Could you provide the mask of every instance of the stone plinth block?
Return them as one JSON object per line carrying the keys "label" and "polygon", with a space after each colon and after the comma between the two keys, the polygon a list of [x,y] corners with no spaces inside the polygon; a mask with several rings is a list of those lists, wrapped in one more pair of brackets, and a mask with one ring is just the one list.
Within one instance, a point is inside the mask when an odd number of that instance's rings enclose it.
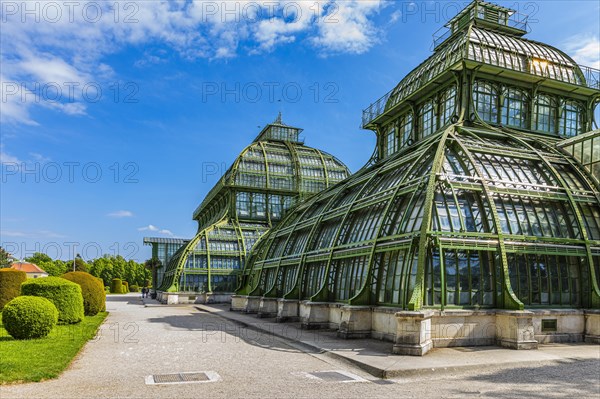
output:
{"label": "stone plinth block", "polygon": [[595,344],[600,344],[600,310],[592,310],[585,310],[585,342]]}
{"label": "stone plinth block", "polygon": [[421,356],[425,355],[433,346],[431,338],[431,319],[434,314],[434,311],[402,311],[395,314],[397,325],[395,343],[393,349],[393,353],[402,355]]}
{"label": "stone plinth block", "polygon": [[277,313],[276,320],[277,322],[298,321],[299,319],[299,300],[281,299],[277,299]]}
{"label": "stone plinth block", "polygon": [[248,313],[258,313],[260,306],[260,302],[262,298],[257,296],[248,296],[247,299],[247,304],[245,312]]}
{"label": "stone plinth block", "polygon": [[276,317],[277,313],[277,298],[266,298],[264,297],[260,299],[257,317],[262,318],[267,318]]}
{"label": "stone plinth block", "polygon": [[363,338],[370,337],[372,328],[372,308],[368,306],[354,306],[346,305],[341,307],[341,318],[337,335],[339,337],[348,339],[351,338]]}
{"label": "stone plinth block", "polygon": [[330,308],[331,303],[303,301],[300,304],[299,312],[300,316],[301,328],[308,329],[314,329],[329,328]]}
{"label": "stone plinth block", "polygon": [[532,349],[537,349],[538,343],[535,338],[533,319],[533,313],[529,311],[498,311],[496,318],[496,339],[499,346],[515,349],[523,350]]}
{"label": "stone plinth block", "polygon": [[233,311],[246,311],[248,303],[248,297],[244,295],[232,295],[231,298],[231,303],[230,310]]}

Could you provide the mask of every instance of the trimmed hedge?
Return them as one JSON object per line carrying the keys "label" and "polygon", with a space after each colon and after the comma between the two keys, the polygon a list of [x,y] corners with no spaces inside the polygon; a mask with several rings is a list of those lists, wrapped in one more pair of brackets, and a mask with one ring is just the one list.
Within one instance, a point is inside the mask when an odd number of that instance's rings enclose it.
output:
{"label": "trimmed hedge", "polygon": [[21,283],[27,280],[27,276],[25,272],[12,269],[8,268],[0,269],[0,310],[2,310],[6,304],[16,297],[20,296],[20,291]]}
{"label": "trimmed hedge", "polygon": [[129,284],[128,282],[123,280],[122,283],[123,286],[127,288],[126,289],[125,292],[128,293],[129,291]]}
{"label": "trimmed hedge", "polygon": [[58,319],[58,311],[54,304],[46,298],[33,296],[19,296],[10,301],[5,307],[2,313],[2,321],[5,329],[14,339],[29,339],[46,337],[57,323]]}
{"label": "trimmed hedge", "polygon": [[99,279],[86,272],[81,272],[78,271],[66,273],[60,277],[78,284],[81,287],[84,304],[84,312],[86,316],[93,316],[100,312],[104,308],[106,295],[105,294],[102,280]]}
{"label": "trimmed hedge", "polygon": [[80,322],[84,317],[84,304],[81,287],[77,284],[59,277],[46,277],[44,278],[30,279],[21,285],[21,294],[42,297],[49,299],[56,307],[59,313],[58,320],[58,324],[71,324]]}
{"label": "trimmed hedge", "polygon": [[130,292],[139,292],[139,287],[136,285],[131,285],[130,288]]}
{"label": "trimmed hedge", "polygon": [[110,292],[114,294],[121,294],[122,292],[122,283],[121,279],[117,278],[113,278],[115,279],[112,279]]}

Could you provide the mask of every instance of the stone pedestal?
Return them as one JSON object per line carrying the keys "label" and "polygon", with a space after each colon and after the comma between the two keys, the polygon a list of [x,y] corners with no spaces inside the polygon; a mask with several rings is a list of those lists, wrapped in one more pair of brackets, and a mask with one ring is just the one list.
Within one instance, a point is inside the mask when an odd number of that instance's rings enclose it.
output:
{"label": "stone pedestal", "polygon": [[600,310],[585,310],[585,336],[584,338],[585,342],[593,344],[600,344]]}
{"label": "stone pedestal", "polygon": [[299,300],[279,299],[277,301],[277,311],[276,322],[285,322],[292,321],[294,322],[299,320]]}
{"label": "stone pedestal", "polygon": [[244,295],[232,295],[231,298],[231,303],[230,310],[233,311],[245,311],[247,307],[248,303],[248,297]]}
{"label": "stone pedestal", "polygon": [[341,318],[337,335],[339,337],[347,339],[352,338],[365,338],[370,337],[372,326],[372,309],[368,306],[354,306],[346,305],[341,307]]}
{"label": "stone pedestal", "polygon": [[533,313],[529,311],[506,311],[498,310],[496,317],[496,339],[499,346],[520,350],[537,349],[538,343],[535,339],[534,332],[533,317]]}
{"label": "stone pedestal", "polygon": [[[533,321],[534,331],[534,338],[539,344],[556,343],[571,343],[584,341],[585,325],[585,318],[584,311],[580,309],[532,309],[531,311],[534,315]],[[557,328],[546,331],[543,326],[545,320],[554,320]]]}
{"label": "stone pedestal", "polygon": [[329,328],[330,326],[329,322],[330,310],[330,303],[303,301],[300,304],[299,314],[300,316],[301,328],[306,329],[316,329]]}
{"label": "stone pedestal", "polygon": [[260,302],[262,298],[257,296],[248,296],[247,299],[247,305],[245,311],[247,313],[258,313],[260,306]]}
{"label": "stone pedestal", "polygon": [[260,301],[259,306],[257,317],[262,318],[269,318],[276,317],[277,315],[278,306],[277,302],[277,298],[266,298],[262,297]]}
{"label": "stone pedestal", "polygon": [[421,356],[425,355],[433,346],[431,338],[431,319],[434,313],[433,311],[402,311],[395,314],[397,326],[395,341],[393,348],[393,353],[402,355]]}
{"label": "stone pedestal", "polygon": [[210,292],[212,293],[207,293],[205,296],[205,303],[209,304],[218,303],[230,303],[232,299],[231,300],[232,295],[227,293],[218,293]]}

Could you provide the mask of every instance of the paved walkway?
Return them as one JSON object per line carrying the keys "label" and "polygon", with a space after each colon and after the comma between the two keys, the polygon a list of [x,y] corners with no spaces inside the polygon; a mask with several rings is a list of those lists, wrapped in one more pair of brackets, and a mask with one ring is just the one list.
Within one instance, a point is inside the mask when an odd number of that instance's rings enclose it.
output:
{"label": "paved walkway", "polygon": [[[519,395],[532,398],[565,397],[591,398],[600,396],[598,347],[571,346],[536,353],[546,353],[544,358],[509,368],[502,364],[494,365],[499,356],[497,351],[453,350],[452,359],[481,357],[489,364],[479,370],[459,369],[444,372],[404,374],[390,380],[379,379],[332,353],[344,353],[350,357],[379,360],[379,367],[388,367],[387,362],[396,362],[395,370],[402,366],[439,359],[435,353],[422,358],[393,356],[386,352],[378,352],[381,342],[366,340],[349,341],[318,338],[295,341],[284,339],[275,334],[243,326],[248,321],[270,323],[252,317],[223,311],[222,307],[200,310],[193,306],[165,307],[148,300],[145,305],[136,294],[109,297],[107,308],[111,313],[103,325],[98,339],[88,343],[72,364],[58,379],[43,382],[0,387],[0,398],[191,398],[195,397],[226,398],[298,398],[445,397],[513,397]],[[147,385],[146,380],[149,375],[175,373],[180,372],[213,372],[219,379],[215,382],[168,385]],[[564,354],[570,350],[584,352],[580,359],[572,359]],[[329,352],[314,345],[314,340],[328,343]],[[227,314],[237,317],[249,317],[246,321],[222,318]],[[308,373],[337,371],[320,375],[321,379]],[[521,356],[521,352],[510,351],[511,356]]]}
{"label": "paved walkway", "polygon": [[459,370],[481,370],[487,367],[512,367],[521,366],[527,363],[537,363],[550,361],[579,360],[600,360],[600,345],[578,344],[564,344],[540,345],[538,350],[518,350],[506,349],[494,346],[482,347],[440,348],[431,350],[425,357],[392,355],[392,343],[370,339],[356,339],[348,340],[336,338],[336,332],[324,332],[316,330],[302,330],[299,323],[278,323],[273,319],[261,319],[253,315],[229,311],[229,305],[196,305],[197,308],[236,322],[241,325],[268,335],[290,339],[310,350],[328,354],[328,355],[351,363],[376,377],[385,378],[433,373],[438,375],[443,372]]}

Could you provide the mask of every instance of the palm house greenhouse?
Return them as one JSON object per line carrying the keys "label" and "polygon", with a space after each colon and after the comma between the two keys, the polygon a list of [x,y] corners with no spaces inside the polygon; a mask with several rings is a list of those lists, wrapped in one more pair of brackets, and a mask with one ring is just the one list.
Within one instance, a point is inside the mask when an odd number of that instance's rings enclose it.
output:
{"label": "palm house greenhouse", "polygon": [[571,57],[554,47],[524,37],[528,32],[527,18],[510,9],[475,0],[446,24],[444,32],[436,37],[432,55],[403,78],[397,86],[363,112],[362,126],[378,135],[375,156],[366,166],[348,179],[294,206],[277,226],[261,237],[244,266],[242,283],[232,301],[232,309],[284,320],[299,320],[305,328],[335,328],[342,337],[371,337],[393,341],[395,354],[423,355],[433,347],[495,344],[518,349],[532,349],[545,342],[600,341],[600,131],[594,131],[594,112],[600,102],[600,71],[578,65]]}
{"label": "palm house greenhouse", "polygon": [[171,239],[148,238],[144,241],[153,246],[153,255],[158,257],[165,269],[156,273],[155,285],[159,291],[159,300],[168,303],[215,301],[227,301],[239,284],[238,277],[248,254],[259,238],[280,221],[287,210],[297,203],[347,178],[350,174],[346,166],[330,154],[304,145],[300,137],[301,129],[284,124],[280,114],[276,121],[267,125],[250,145],[246,147],[194,212],[193,217],[198,223],[198,231],[194,238],[180,242],[176,250]]}

